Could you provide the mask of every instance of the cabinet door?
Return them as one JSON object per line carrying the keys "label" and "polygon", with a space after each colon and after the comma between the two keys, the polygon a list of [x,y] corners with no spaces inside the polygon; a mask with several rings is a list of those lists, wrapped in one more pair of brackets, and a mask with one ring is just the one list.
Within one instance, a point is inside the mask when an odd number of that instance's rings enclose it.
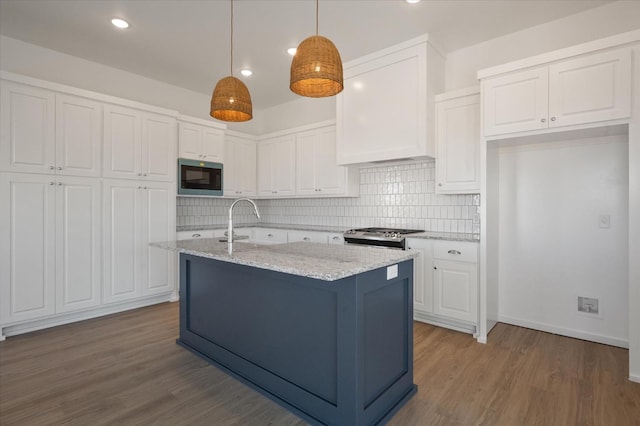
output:
{"label": "cabinet door", "polygon": [[536,69],[511,73],[506,75],[488,79],[482,82],[484,124],[484,135],[489,136],[517,132],[543,129],[548,127],[547,119],[548,113],[548,67],[544,67]]}
{"label": "cabinet door", "polygon": [[142,176],[141,167],[141,115],[140,111],[113,105],[104,105],[104,148],[103,173],[104,177],[138,179]]}
{"label": "cabinet door", "polygon": [[58,174],[77,176],[99,177],[101,173],[102,123],[102,104],[83,98],[58,94],[56,98],[56,169]]}
{"label": "cabinet door", "polygon": [[224,158],[224,150],[225,146],[224,142],[225,138],[224,132],[218,129],[204,127],[202,137],[202,151],[203,157],[206,161],[223,163]]}
{"label": "cabinet door", "polygon": [[478,269],[477,264],[471,263],[449,261],[436,259],[434,263],[434,311],[436,314],[463,321],[477,323],[478,301]]}
{"label": "cabinet door", "polygon": [[237,156],[234,163],[237,171],[236,178],[239,195],[246,196],[251,196],[256,195],[256,184],[257,162],[256,144],[252,141],[240,141],[236,148]]}
{"label": "cabinet door", "polygon": [[316,168],[318,159],[316,157],[316,147],[318,139],[318,135],[316,131],[301,132],[296,137],[296,195],[317,195],[316,176]]}
{"label": "cabinet door", "polygon": [[0,116],[2,124],[0,128],[0,170],[7,171],[42,173],[52,173],[55,166],[55,98],[53,92],[3,80],[0,86]]}
{"label": "cabinet door", "polygon": [[419,312],[428,313],[433,313],[433,249],[432,242],[428,240],[409,239],[408,244],[409,250],[414,250],[418,252],[418,256],[414,260],[414,310]]}
{"label": "cabinet door", "polygon": [[142,295],[149,295],[169,292],[174,290],[174,277],[175,255],[167,250],[149,246],[149,242],[156,242],[167,241],[175,239],[175,188],[173,184],[157,183],[145,184],[140,194],[142,198],[142,211],[144,215],[139,226],[141,233],[140,249],[142,262],[140,263],[141,269],[140,273],[142,285]]}
{"label": "cabinet door", "polygon": [[99,179],[91,179],[75,177],[58,177],[56,211],[56,312],[66,312],[93,307],[100,304],[101,270],[100,250],[101,246],[100,225],[101,207],[101,184]]}
{"label": "cabinet door", "polygon": [[274,178],[275,157],[276,153],[275,143],[271,142],[259,142],[257,146],[257,192],[259,196],[271,197],[277,194],[275,187]]}
{"label": "cabinet door", "polygon": [[176,152],[175,119],[171,117],[156,114],[144,113],[142,117],[142,158],[143,166],[141,171],[145,180],[150,180],[171,182],[175,182],[177,177],[176,173],[177,161]]}
{"label": "cabinet door", "polygon": [[4,324],[43,317],[55,313],[55,181],[48,176],[38,175],[0,173],[0,211],[0,321]]}
{"label": "cabinet door", "polygon": [[275,146],[275,160],[272,164],[274,174],[275,172],[274,184],[277,196],[289,196],[295,194],[295,163],[296,159],[295,138],[292,134],[279,139]]}
{"label": "cabinet door", "polygon": [[179,131],[179,139],[178,143],[179,149],[179,157],[188,159],[199,160],[203,160],[202,147],[202,128],[198,125],[182,122],[178,123]]}
{"label": "cabinet door", "polygon": [[138,224],[143,216],[142,207],[142,198],[139,193],[144,190],[139,182],[122,180],[103,180],[103,187],[103,303],[109,303],[131,299],[139,296],[141,292],[140,284],[142,280],[140,267],[143,263],[144,250],[140,250],[141,232]]}
{"label": "cabinet door", "polygon": [[479,175],[480,155],[479,149],[480,141],[480,95],[473,95],[440,102],[436,106],[436,132],[437,148],[436,171],[436,193],[475,193],[480,191]]}
{"label": "cabinet door", "polygon": [[346,66],[344,72],[344,89],[337,97],[338,143],[337,159],[339,164],[348,164],[405,158],[435,154],[427,148],[427,42],[390,53],[353,66]]}
{"label": "cabinet door", "polygon": [[224,195],[229,197],[248,196],[252,196],[256,195],[256,176],[257,172],[256,153],[256,145],[254,141],[231,135],[225,135],[224,173],[223,177],[224,187]]}
{"label": "cabinet door", "polygon": [[624,49],[561,62],[550,66],[549,71],[549,125],[552,127],[626,118],[631,115],[631,49]]}
{"label": "cabinet door", "polygon": [[336,135],[335,126],[331,126],[317,131],[317,138],[315,146],[316,176],[316,188],[319,195],[341,194],[346,192],[346,182],[347,168],[342,166],[338,166],[336,160]]}

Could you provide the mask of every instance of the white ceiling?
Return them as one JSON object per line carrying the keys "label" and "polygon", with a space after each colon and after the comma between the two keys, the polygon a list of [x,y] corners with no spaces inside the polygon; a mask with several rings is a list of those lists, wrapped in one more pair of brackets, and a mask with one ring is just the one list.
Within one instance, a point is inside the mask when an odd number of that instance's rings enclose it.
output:
{"label": "white ceiling", "polygon": [[[217,81],[230,73],[229,54],[230,0],[0,0],[0,34],[94,61],[205,94],[210,94]],[[344,62],[427,32],[448,52],[519,30],[557,19],[605,4],[612,0],[506,0],[498,1],[468,0],[423,1],[417,4],[408,4],[403,0],[321,0],[319,4],[319,33],[331,39],[339,50]],[[264,108],[297,98],[288,89],[291,57],[285,52],[288,47],[296,46],[305,38],[315,33],[315,0],[234,0],[234,75],[244,79],[250,91],[255,109]],[[126,18],[132,26],[126,30],[117,30],[109,22],[112,17]],[[250,78],[240,77],[239,69],[250,67],[255,73]]]}

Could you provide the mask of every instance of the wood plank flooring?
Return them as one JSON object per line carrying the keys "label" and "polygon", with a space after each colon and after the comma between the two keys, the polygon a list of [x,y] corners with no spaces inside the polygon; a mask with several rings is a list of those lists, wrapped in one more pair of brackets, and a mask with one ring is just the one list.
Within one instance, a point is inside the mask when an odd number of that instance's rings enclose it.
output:
{"label": "wood plank flooring", "polygon": [[[175,344],[178,333],[178,303],[168,303],[9,338],[0,344],[0,422],[1,426],[74,425],[278,425],[305,425],[302,420]],[[628,352],[622,349],[501,324],[491,332],[488,345],[477,344],[469,335],[415,322],[415,381],[419,387],[418,394],[388,423],[394,426],[417,425],[640,425],[640,385],[628,381]]]}

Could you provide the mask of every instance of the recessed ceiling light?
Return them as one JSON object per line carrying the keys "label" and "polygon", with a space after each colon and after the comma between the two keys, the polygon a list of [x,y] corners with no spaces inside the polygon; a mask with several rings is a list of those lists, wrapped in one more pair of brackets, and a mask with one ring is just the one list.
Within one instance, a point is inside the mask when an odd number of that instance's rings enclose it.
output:
{"label": "recessed ceiling light", "polygon": [[292,47],[288,49],[287,48],[287,53],[293,56],[294,55],[296,54],[297,49],[296,47]]}
{"label": "recessed ceiling light", "polygon": [[123,19],[119,18],[113,18],[111,21],[112,24],[118,28],[123,29],[125,29],[129,27],[129,23]]}
{"label": "recessed ceiling light", "polygon": [[418,3],[421,1],[419,0],[404,0],[408,3],[413,4]]}
{"label": "recessed ceiling light", "polygon": [[240,71],[242,75],[247,77],[252,75],[252,71],[249,69],[243,69]]}

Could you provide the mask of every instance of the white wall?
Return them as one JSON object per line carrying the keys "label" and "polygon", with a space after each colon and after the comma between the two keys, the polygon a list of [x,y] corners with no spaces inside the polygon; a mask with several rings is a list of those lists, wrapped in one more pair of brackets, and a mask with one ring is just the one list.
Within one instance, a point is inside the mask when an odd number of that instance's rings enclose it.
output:
{"label": "white wall", "polygon": [[[628,308],[628,135],[621,135],[500,148],[499,207],[499,309],[501,321],[565,335],[626,347],[629,335]],[[588,316],[577,312],[577,295],[599,299],[601,315]],[[599,228],[599,215],[610,215],[610,229]]]}
{"label": "white wall", "polygon": [[477,77],[478,70],[524,58],[640,28],[640,1],[619,1],[517,32],[449,53],[447,57],[446,72],[446,91],[472,86],[478,84]]}
{"label": "white wall", "polygon": [[[209,115],[210,105],[210,96],[185,89],[125,71],[42,47],[0,35],[0,69],[44,80],[84,89],[178,111],[182,114],[214,121]],[[255,135],[256,124],[253,120],[246,123],[234,123],[228,128]],[[259,111],[254,111],[254,116],[260,115]]]}
{"label": "white wall", "polygon": [[313,98],[299,97],[301,98],[282,104],[261,110],[259,121],[260,129],[260,134],[265,134],[327,120],[334,120],[336,117],[336,97],[320,98]]}

